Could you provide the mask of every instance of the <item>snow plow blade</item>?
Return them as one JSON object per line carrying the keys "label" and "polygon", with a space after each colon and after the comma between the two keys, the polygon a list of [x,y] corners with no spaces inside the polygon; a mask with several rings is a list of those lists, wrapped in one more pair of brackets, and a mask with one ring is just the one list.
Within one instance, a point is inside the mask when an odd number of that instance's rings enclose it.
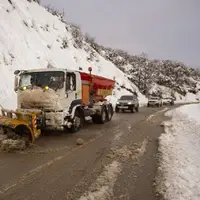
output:
{"label": "snow plow blade", "polygon": [[29,112],[31,113],[25,112],[18,112],[10,110],[2,109],[1,110],[2,114],[0,114],[0,126],[2,129],[4,134],[10,135],[10,132],[12,132],[12,136],[14,134],[20,138],[25,139],[30,143],[34,143],[36,138],[41,134],[41,130],[39,129],[37,129],[37,120],[36,120],[38,112]]}

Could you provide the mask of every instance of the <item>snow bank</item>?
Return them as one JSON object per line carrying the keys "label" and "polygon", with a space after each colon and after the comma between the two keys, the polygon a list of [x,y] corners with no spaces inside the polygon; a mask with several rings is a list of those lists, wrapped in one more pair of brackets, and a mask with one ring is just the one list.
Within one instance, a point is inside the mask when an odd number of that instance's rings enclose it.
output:
{"label": "snow bank", "polygon": [[[75,40],[72,34],[72,30],[71,26],[61,22],[58,17],[54,16],[48,12],[42,7],[36,3],[25,0],[11,0],[12,4],[7,0],[1,0],[0,5],[0,20],[1,18],[0,28],[0,104],[8,108],[16,108],[16,95],[13,89],[14,77],[13,72],[18,69],[46,68],[49,63],[55,67],[60,68],[65,68],[77,70],[81,67],[86,72],[89,66],[93,66],[93,73],[113,79],[114,76],[119,85],[124,85],[133,91],[138,91],[138,88],[132,83],[128,79],[122,71],[117,68],[114,64],[106,60],[86,43],[84,39],[82,48],[77,48],[75,44]],[[128,93],[128,91],[119,87],[115,93],[115,98],[119,98],[121,94]],[[141,101],[145,101],[145,97],[140,93]],[[63,46],[63,42],[68,45]]]}
{"label": "snow bank", "polygon": [[179,96],[176,101],[175,103],[177,104],[182,103],[195,103],[199,102],[200,98],[200,92],[196,93],[198,94],[188,93],[184,96],[179,95]]}
{"label": "snow bank", "polygon": [[184,96],[176,92],[175,92],[170,88],[156,84],[155,82],[153,85],[152,83],[152,86],[149,91],[150,94],[161,94],[163,98],[171,97],[172,95],[173,94],[176,99],[175,104],[188,103],[192,103],[199,102],[200,98],[200,92],[197,92],[197,94],[189,93],[191,92],[186,93],[186,95]]}
{"label": "snow bank", "polygon": [[159,174],[158,179],[158,192],[162,194],[166,200],[200,200],[200,161],[199,157],[200,147],[200,104],[194,104],[192,105],[186,105],[171,111],[167,112],[166,115],[171,117],[171,120],[165,123],[165,133],[163,133],[159,139],[160,165],[158,170]]}

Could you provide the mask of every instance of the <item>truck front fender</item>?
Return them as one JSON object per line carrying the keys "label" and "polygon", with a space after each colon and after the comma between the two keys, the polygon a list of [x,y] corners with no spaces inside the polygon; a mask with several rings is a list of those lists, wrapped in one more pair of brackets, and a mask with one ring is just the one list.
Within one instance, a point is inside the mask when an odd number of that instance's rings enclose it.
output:
{"label": "truck front fender", "polygon": [[81,109],[82,109],[80,104],[76,105],[72,108],[71,116],[71,120],[72,119],[74,118],[76,109],[80,108]]}

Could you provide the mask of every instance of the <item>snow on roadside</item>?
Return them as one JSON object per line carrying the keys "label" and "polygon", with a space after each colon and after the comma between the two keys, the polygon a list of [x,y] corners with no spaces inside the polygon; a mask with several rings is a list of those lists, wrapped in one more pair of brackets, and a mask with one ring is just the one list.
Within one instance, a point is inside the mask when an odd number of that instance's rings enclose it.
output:
{"label": "snow on roadside", "polygon": [[165,133],[162,134],[159,139],[159,162],[157,182],[157,192],[161,194],[166,200],[200,200],[200,161],[199,157],[200,147],[200,104],[192,104],[190,105],[186,105],[167,112],[165,115],[171,117],[171,120],[164,123],[165,127]]}
{"label": "snow on roadside", "polygon": [[176,99],[175,104],[184,103],[198,103],[200,99],[200,92],[196,93],[198,94],[188,93],[184,96],[184,97],[180,95],[178,96],[177,97],[177,101]]}

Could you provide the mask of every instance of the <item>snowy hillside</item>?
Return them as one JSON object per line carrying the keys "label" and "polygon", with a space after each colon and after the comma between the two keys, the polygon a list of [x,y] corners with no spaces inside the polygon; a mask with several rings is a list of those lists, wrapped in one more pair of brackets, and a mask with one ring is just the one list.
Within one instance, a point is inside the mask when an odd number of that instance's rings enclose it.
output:
{"label": "snowy hillside", "polygon": [[139,56],[131,55],[126,52],[122,50],[116,50],[111,48],[107,48],[100,45],[95,42],[92,38],[87,38],[92,47],[103,56],[103,57],[112,62],[121,70],[125,73],[128,78],[136,85],[142,93],[146,95],[153,94],[163,96],[174,96],[179,101],[196,101],[196,98],[200,98],[200,72],[199,70],[187,67],[182,63],[176,61],[164,60],[149,60],[145,54]]}
{"label": "snowy hillside", "polygon": [[117,98],[121,95],[133,91],[138,92],[139,97],[141,104],[146,102],[146,98],[138,90],[138,88],[128,79],[129,78],[111,62],[104,58],[98,53],[86,42],[84,37],[76,26],[64,23],[62,18],[53,15],[35,2],[24,0],[0,0],[0,17],[1,21],[0,26],[0,93],[1,96],[0,101],[1,105],[7,108],[16,108],[16,95],[13,89],[14,77],[13,72],[17,69],[21,69],[44,68],[48,66],[52,66],[58,68],[66,68],[78,70],[81,68],[86,72],[89,66],[93,66],[93,73],[110,78],[116,77],[117,86],[114,93]]}

